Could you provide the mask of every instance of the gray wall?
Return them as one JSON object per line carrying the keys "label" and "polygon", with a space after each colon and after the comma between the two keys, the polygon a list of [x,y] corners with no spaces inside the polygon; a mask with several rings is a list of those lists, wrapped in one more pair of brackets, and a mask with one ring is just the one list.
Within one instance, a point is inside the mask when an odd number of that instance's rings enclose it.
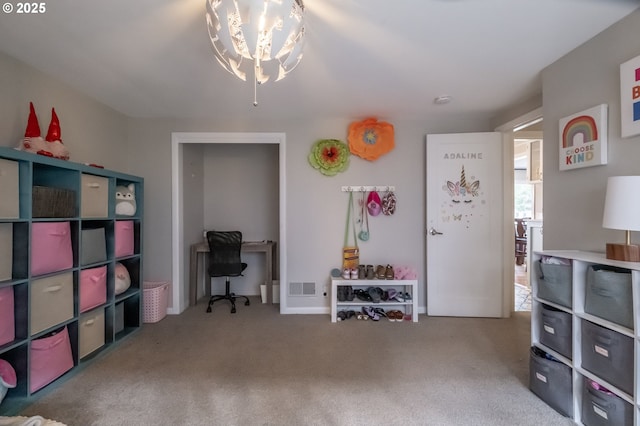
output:
{"label": "gray wall", "polygon": [[[640,55],[640,38],[637,33],[640,26],[640,11],[636,11],[545,69],[542,74],[543,87],[544,145],[544,249],[574,249],[604,251],[606,242],[624,242],[624,232],[602,229],[602,217],[607,177],[618,175],[640,175],[640,136],[622,139],[620,135],[620,87],[619,64]],[[603,103],[608,104],[608,165],[559,172],[559,119]],[[638,233],[632,233],[632,239],[638,241]]]}
{"label": "gray wall", "polygon": [[60,124],[62,141],[70,152],[71,161],[82,163],[97,163],[113,170],[135,174],[132,170],[133,161],[128,152],[127,117],[56,80],[12,58],[0,53],[0,128],[2,132],[1,146],[16,147],[24,136],[29,112],[29,101],[33,102],[38,119],[42,137],[46,136],[51,117],[51,108],[55,108]]}
{"label": "gray wall", "polygon": [[[395,185],[398,198],[397,214],[391,217],[377,217],[370,220],[371,240],[361,244],[361,262],[373,264],[405,264],[418,268],[421,290],[424,295],[424,224],[425,210],[424,179],[425,134],[490,130],[488,118],[482,117],[444,117],[426,118],[421,122],[407,122],[397,118],[387,118],[395,127],[396,148],[373,163],[352,155],[350,168],[346,172],[334,177],[323,176],[309,165],[307,159],[311,146],[317,139],[336,138],[345,140],[348,125],[353,119],[315,119],[302,123],[298,121],[265,121],[257,117],[251,119],[241,118],[235,123],[212,118],[205,120],[165,120],[131,119],[129,125],[130,152],[133,158],[147,159],[138,162],[135,172],[145,178],[145,274],[150,280],[169,280],[172,275],[171,230],[171,132],[282,132],[286,134],[288,281],[313,281],[322,286],[328,283],[329,270],[340,266],[346,215],[346,194],[339,189],[344,185]],[[328,300],[321,296],[290,298],[287,305],[292,308],[323,308],[328,306]],[[205,216],[201,222],[185,223],[185,249],[194,242],[201,241],[203,228],[209,219]],[[230,191],[239,191],[243,188],[232,181],[224,183]],[[183,284],[188,281],[188,252],[185,258]],[[419,306],[425,306],[423,296]],[[185,205],[185,211],[194,207]]]}

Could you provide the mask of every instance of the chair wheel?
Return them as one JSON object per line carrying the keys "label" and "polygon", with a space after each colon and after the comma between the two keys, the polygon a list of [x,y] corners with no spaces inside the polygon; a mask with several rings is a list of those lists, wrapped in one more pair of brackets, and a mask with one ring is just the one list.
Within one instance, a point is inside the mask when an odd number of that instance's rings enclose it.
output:
{"label": "chair wheel", "polygon": [[209,305],[206,311],[207,313],[211,313],[212,311],[211,305],[210,307]]}
{"label": "chair wheel", "polygon": [[249,306],[250,304],[249,300],[248,299],[245,303],[245,306]]}
{"label": "chair wheel", "polygon": [[231,313],[236,313],[236,309],[234,306],[231,310]]}

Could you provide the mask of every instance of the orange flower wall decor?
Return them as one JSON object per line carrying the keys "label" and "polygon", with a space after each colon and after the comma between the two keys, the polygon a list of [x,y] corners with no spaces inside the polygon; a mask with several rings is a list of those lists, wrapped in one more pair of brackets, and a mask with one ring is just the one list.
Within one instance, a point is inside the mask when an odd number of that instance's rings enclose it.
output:
{"label": "orange flower wall decor", "polygon": [[392,124],[385,122],[380,122],[373,118],[368,118],[362,121],[350,123],[348,131],[348,141],[350,152],[364,159],[372,161],[394,149],[394,129]]}

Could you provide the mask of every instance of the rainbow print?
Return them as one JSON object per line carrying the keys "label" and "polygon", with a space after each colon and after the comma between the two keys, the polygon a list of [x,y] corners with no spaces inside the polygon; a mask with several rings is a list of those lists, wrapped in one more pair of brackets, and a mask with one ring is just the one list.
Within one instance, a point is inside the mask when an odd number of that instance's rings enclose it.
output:
{"label": "rainbow print", "polygon": [[606,104],[601,104],[559,120],[559,170],[566,170],[607,164],[607,113],[608,109]]}
{"label": "rainbow print", "polygon": [[582,143],[594,142],[598,140],[598,129],[595,121],[593,117],[585,115],[581,115],[570,120],[564,127],[562,134],[562,147],[567,148],[573,146],[576,136],[582,135]]}

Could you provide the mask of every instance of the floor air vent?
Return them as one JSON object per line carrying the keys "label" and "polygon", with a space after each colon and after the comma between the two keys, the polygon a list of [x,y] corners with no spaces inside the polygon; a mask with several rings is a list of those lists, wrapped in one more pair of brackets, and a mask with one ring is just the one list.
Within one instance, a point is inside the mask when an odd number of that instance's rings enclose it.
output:
{"label": "floor air vent", "polygon": [[316,296],[316,282],[289,282],[289,296],[299,297],[308,296]]}

